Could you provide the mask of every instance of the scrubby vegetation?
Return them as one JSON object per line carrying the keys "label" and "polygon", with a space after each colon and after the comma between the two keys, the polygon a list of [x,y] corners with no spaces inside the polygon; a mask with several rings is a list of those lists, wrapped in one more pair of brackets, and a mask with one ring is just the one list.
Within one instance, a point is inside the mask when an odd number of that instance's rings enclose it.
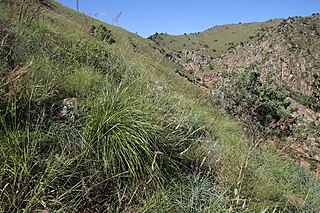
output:
{"label": "scrubby vegetation", "polygon": [[294,121],[290,116],[290,112],[287,108],[291,104],[285,99],[289,96],[289,92],[276,86],[271,75],[266,82],[261,82],[260,73],[257,71],[242,70],[233,74],[233,76],[229,77],[231,80],[228,84],[223,84],[217,89],[215,91],[213,99],[214,103],[220,104],[232,115],[245,122],[249,130],[253,132],[258,131],[281,136],[287,136],[291,133],[291,126]]}
{"label": "scrubby vegetation", "polygon": [[[206,92],[171,73],[170,68],[177,68],[172,62],[163,60],[160,54],[152,52],[148,41],[117,28],[101,27],[102,38],[88,35],[86,29],[93,25],[98,26],[96,21],[63,7],[55,2],[50,2],[50,8],[40,2],[22,1],[15,2],[5,1],[0,3],[0,54],[1,60],[0,77],[0,212],[34,212],[38,211],[61,212],[168,212],[285,211],[290,212],[295,211],[316,212],[320,210],[319,182],[309,173],[275,151],[256,137],[251,139],[238,123],[226,117],[224,112],[213,108]],[[243,81],[243,89],[253,83],[251,93],[260,92],[247,101],[255,102],[257,97],[269,97],[264,101],[273,118],[282,116],[282,112],[274,112],[274,101],[279,102],[283,96],[274,91],[275,99],[268,98],[274,93],[260,96],[267,89],[260,86],[257,77],[256,81]],[[140,52],[129,50],[125,40],[134,40]],[[114,36],[115,43],[111,42],[104,40],[110,35]]]}

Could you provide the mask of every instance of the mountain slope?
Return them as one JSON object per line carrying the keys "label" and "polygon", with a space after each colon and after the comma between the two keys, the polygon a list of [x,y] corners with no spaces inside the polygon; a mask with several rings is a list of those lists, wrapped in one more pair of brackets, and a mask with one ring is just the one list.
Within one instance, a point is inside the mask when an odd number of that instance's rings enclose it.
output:
{"label": "mountain slope", "polygon": [[243,46],[239,46],[228,51],[228,52],[212,62],[217,71],[226,75],[243,71],[248,72],[257,72],[260,76],[262,84],[270,85],[268,93],[277,87],[280,90],[284,89],[288,91],[287,98],[282,101],[284,104],[287,100],[290,104],[287,108],[290,114],[291,118],[296,120],[296,124],[292,124],[294,130],[290,136],[289,149],[298,161],[306,167],[314,171],[319,175],[320,169],[320,151],[319,147],[320,139],[319,131],[320,127],[320,71],[319,56],[320,42],[320,14],[315,14],[308,17],[296,17],[283,20],[278,27],[268,30],[261,34],[256,36],[252,41]]}
{"label": "mountain slope", "polygon": [[230,49],[240,45],[242,46],[250,41],[257,33],[266,31],[275,27],[281,22],[281,19],[275,19],[265,22],[232,24],[213,27],[203,32],[182,35],[180,36],[175,36],[162,33],[157,33],[149,37],[149,39],[155,42],[157,51],[164,54],[166,58],[178,64],[181,69],[178,73],[192,82],[197,82],[206,87],[209,87],[210,82],[207,82],[202,76],[214,69],[214,65],[210,64],[213,59],[219,57]]}
{"label": "mountain slope", "polygon": [[264,76],[273,73],[279,85],[284,85],[295,91],[307,96],[311,96],[316,93],[319,88],[313,87],[316,83],[319,73],[319,61],[320,57],[319,53],[320,45],[320,15],[309,16],[311,17],[297,18],[290,18],[282,21],[278,27],[267,31],[262,35],[255,37],[254,41],[242,47],[235,48],[227,53],[217,60],[217,64],[221,66],[226,71],[235,71],[244,68],[256,66]]}
{"label": "mountain slope", "polygon": [[160,53],[156,44],[120,28],[103,23],[48,0],[0,1],[0,56],[1,62],[0,77],[0,212],[31,212],[35,211],[64,212],[187,212],[264,211],[268,209],[275,211],[319,211],[319,182],[310,173],[294,163],[286,156],[279,154],[272,145],[260,143],[264,138],[247,134],[241,123],[228,117],[223,110],[215,108],[207,91],[175,74],[182,72],[182,68]]}
{"label": "mountain slope", "polygon": [[[248,128],[253,127],[253,123],[257,123],[257,118],[265,126],[263,131],[267,131],[274,124],[278,125],[285,120],[286,125],[292,125],[291,129],[295,129],[289,134],[294,145],[288,145],[300,159],[305,166],[319,174],[319,161],[320,151],[318,147],[319,141],[319,128],[320,118],[319,114],[320,90],[319,54],[320,44],[319,32],[320,28],[319,13],[308,17],[295,17],[282,20],[275,20],[267,23],[275,25],[269,27],[257,29],[250,39],[237,45],[233,44],[226,52],[215,58],[209,59],[201,45],[194,45],[189,52],[171,42],[159,42],[159,48],[163,46],[169,51],[178,51],[169,53],[163,50],[167,57],[181,66],[186,74],[181,75],[199,85],[211,89],[217,103],[221,103],[234,116],[243,121],[251,117],[247,123]],[[238,25],[243,28],[242,31],[249,32],[255,24]],[[216,34],[211,34],[208,38],[214,41]],[[195,40],[204,32],[194,36]],[[159,40],[165,36],[159,34]],[[287,110],[283,115],[282,110]],[[268,122],[269,115],[272,119]],[[188,56],[186,60],[183,55]],[[240,30],[239,35],[243,35]],[[285,119],[286,115],[291,115]],[[294,119],[295,124],[291,124]]]}
{"label": "mountain slope", "polygon": [[243,23],[217,26],[214,27],[201,32],[176,36],[171,35],[162,33],[158,33],[149,37],[150,39],[154,41],[162,48],[166,50],[171,51],[178,52],[184,49],[191,50],[199,51],[203,54],[215,58],[226,52],[229,48],[239,44],[249,41],[251,37],[256,35],[260,30],[264,30],[275,27],[281,22],[281,19],[275,19],[267,22],[247,23],[241,24]]}

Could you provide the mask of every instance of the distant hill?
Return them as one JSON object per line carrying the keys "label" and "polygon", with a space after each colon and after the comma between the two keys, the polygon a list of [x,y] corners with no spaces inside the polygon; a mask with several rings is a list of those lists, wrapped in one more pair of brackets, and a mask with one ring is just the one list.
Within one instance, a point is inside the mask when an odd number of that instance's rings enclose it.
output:
{"label": "distant hill", "polygon": [[318,89],[316,85],[319,80],[319,70],[320,66],[319,61],[320,37],[320,19],[318,13],[308,17],[296,17],[285,19],[276,19],[260,23],[253,23],[226,25],[214,27],[203,32],[178,36],[174,36],[166,34],[156,34],[150,37],[158,46],[160,50],[170,59],[174,61],[184,68],[186,76],[190,76],[191,81],[200,81],[203,77],[203,73],[207,74],[218,72],[229,72],[250,67],[255,67],[265,76],[269,73],[273,73],[275,76],[279,85],[284,85],[294,92],[307,96],[316,95]]}
{"label": "distant hill", "polygon": [[276,28],[271,29],[261,32],[249,43],[232,49],[215,61],[224,71],[235,71],[244,68],[255,66],[265,76],[270,73],[274,73],[279,85],[284,85],[296,92],[309,96],[316,93],[319,88],[313,87],[318,79],[320,74],[320,15],[315,15],[307,17],[296,17],[283,20]]}
{"label": "distant hill", "polygon": [[254,36],[261,30],[265,30],[276,27],[283,19],[274,19],[266,22],[246,23],[232,24],[217,26],[213,27],[202,32],[181,35],[177,36],[171,35],[164,33],[156,33],[148,38],[158,43],[159,47],[163,48],[168,51],[172,51],[177,52],[183,50],[183,49],[199,51],[203,54],[215,58],[226,52],[230,48],[249,41]]}

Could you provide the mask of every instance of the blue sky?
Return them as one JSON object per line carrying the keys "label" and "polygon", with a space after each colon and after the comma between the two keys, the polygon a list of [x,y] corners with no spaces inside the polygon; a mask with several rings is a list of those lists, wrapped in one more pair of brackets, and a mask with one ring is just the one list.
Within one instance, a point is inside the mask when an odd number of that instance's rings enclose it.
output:
{"label": "blue sky", "polygon": [[[245,22],[265,21],[274,18],[286,18],[290,16],[305,16],[320,12],[320,0],[192,0],[99,0],[79,0],[80,4],[79,11],[87,14],[108,23],[112,23],[113,18],[122,11],[122,14],[117,25],[130,31],[146,37],[157,32],[167,33],[177,35],[185,33],[199,32],[216,25]],[[57,0],[61,3],[74,9],[76,8],[76,0]]]}

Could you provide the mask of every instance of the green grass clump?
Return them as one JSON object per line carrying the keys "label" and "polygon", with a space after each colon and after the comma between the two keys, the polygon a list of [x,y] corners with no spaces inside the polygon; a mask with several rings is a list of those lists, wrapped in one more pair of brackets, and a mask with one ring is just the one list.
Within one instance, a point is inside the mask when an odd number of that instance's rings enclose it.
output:
{"label": "green grass clump", "polygon": [[87,117],[85,129],[86,133],[86,137],[90,144],[96,149],[93,154],[96,159],[102,161],[104,166],[103,169],[107,175],[125,174],[132,177],[133,180],[137,181],[151,177],[159,170],[158,163],[154,161],[155,151],[162,151],[160,141],[156,141],[156,137],[158,132],[157,128],[143,111],[139,109],[139,106],[135,100],[129,98],[127,88],[120,86],[115,88],[111,85],[105,85],[106,87],[103,96],[95,101],[94,107],[90,107],[90,112]]}
{"label": "green grass clump", "polygon": [[221,194],[218,186],[214,184],[213,180],[200,173],[196,174],[185,175],[178,179],[172,181],[171,187],[163,188],[159,190],[156,194],[150,196],[145,204],[141,207],[134,210],[140,212],[204,212],[211,212],[215,209],[221,209],[222,206],[218,206],[223,202],[218,201]]}

